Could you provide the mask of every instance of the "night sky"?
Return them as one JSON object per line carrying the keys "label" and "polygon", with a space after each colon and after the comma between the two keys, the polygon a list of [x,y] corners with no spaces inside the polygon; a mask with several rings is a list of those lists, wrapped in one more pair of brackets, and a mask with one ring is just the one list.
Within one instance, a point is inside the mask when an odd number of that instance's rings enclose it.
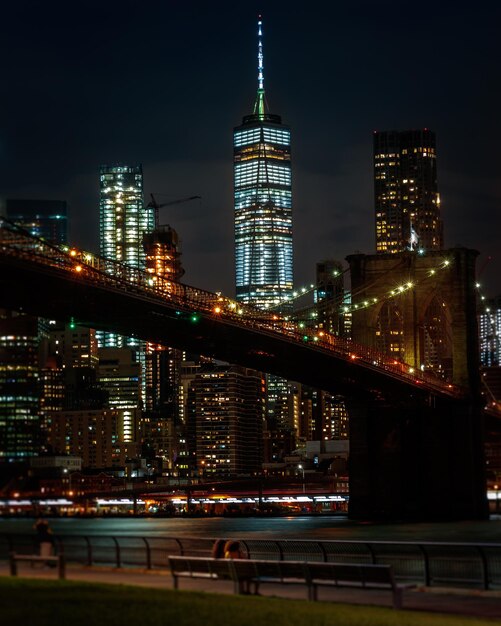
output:
{"label": "night sky", "polygon": [[43,1],[2,2],[1,31],[2,61],[0,135],[0,196],[5,197],[60,199],[69,201],[70,242],[98,251],[99,164],[143,164],[146,198],[152,191],[160,203],[192,195],[202,195],[202,200],[161,209],[161,223],[170,223],[182,237],[185,283],[234,295],[232,173],[232,129],[252,110],[257,84],[256,14],[263,14],[265,86],[270,112],[280,114],[293,131],[293,212],[296,286],[313,281],[316,261],[326,258],[342,259],[355,251],[375,253],[372,171],[372,130],[431,128],[437,135],[439,190],[441,194],[446,246],[463,245],[480,251],[478,266],[486,297],[501,294],[500,208],[501,204],[501,2],[366,2],[216,1]]}

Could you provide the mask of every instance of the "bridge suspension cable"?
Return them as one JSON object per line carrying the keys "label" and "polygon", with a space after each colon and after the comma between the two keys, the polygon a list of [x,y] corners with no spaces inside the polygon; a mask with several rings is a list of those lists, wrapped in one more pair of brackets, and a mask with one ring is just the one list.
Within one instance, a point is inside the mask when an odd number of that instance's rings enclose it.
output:
{"label": "bridge suspension cable", "polygon": [[195,323],[206,317],[231,325],[245,326],[257,333],[279,337],[284,341],[305,344],[311,349],[318,350],[370,370],[377,371],[387,377],[395,379],[421,389],[454,397],[461,397],[465,392],[458,387],[443,381],[428,373],[416,370],[411,366],[369,347],[363,346],[321,330],[307,328],[275,313],[271,313],[248,305],[243,305],[219,293],[213,293],[175,282],[128,265],[106,259],[74,247],[58,247],[32,235],[23,229],[1,217],[3,224],[0,233],[0,258],[14,257],[30,264],[71,275],[72,279],[111,290],[125,291],[135,296],[154,301],[168,307],[183,320],[189,320]]}

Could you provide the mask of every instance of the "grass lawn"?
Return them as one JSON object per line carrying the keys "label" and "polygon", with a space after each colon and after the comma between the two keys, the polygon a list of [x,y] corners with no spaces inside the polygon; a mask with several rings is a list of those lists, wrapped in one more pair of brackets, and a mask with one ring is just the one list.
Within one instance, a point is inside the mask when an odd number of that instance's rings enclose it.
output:
{"label": "grass lawn", "polygon": [[149,589],[122,585],[93,584],[67,581],[45,581],[0,577],[0,618],[1,624],[35,626],[260,626],[481,626],[493,625],[493,621],[383,608],[300,601],[274,598],[221,595],[181,591]]}

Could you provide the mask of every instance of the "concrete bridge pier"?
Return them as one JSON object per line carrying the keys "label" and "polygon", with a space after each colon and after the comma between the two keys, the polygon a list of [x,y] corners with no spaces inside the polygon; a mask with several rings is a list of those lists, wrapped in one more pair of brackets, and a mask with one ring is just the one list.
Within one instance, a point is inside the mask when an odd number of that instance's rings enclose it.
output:
{"label": "concrete bridge pier", "polygon": [[426,521],[485,519],[488,515],[485,485],[481,409],[470,402],[455,400],[412,398],[398,402],[393,397],[390,403],[379,397],[346,398],[350,417],[350,492],[349,515],[351,519]]}

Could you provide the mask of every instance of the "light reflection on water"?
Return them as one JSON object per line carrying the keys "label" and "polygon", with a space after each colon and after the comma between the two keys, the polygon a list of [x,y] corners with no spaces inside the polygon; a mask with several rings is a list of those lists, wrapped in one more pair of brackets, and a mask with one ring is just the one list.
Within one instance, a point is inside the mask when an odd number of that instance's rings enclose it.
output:
{"label": "light reflection on water", "polygon": [[[284,538],[357,540],[422,541],[493,543],[501,543],[501,517],[497,516],[488,521],[473,521],[442,523],[377,524],[351,521],[344,517],[330,517],[296,516],[290,517],[248,518],[66,518],[53,518],[48,521],[56,534],[63,534],[176,536],[239,537]],[[0,519],[0,533],[32,533],[34,520],[22,518],[16,519]]]}

